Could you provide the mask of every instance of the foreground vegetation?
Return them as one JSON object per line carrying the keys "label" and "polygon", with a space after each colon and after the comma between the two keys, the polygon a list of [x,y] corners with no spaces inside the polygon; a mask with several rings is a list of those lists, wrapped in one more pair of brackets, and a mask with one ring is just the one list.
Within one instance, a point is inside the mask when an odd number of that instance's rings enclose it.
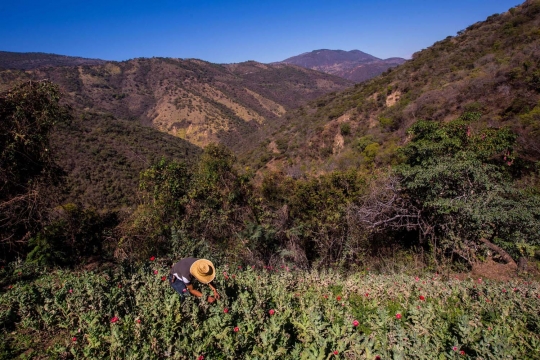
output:
{"label": "foreground vegetation", "polygon": [[500,359],[505,358],[536,359],[540,358],[540,284],[517,279],[509,284],[480,279],[459,280],[438,275],[376,275],[367,269],[341,275],[333,272],[302,271],[285,264],[276,268],[266,268],[220,265],[215,282],[222,296],[221,300],[211,305],[192,297],[182,300],[167,283],[168,265],[155,259],[136,267],[127,265],[99,272],[52,271],[15,263],[1,270],[4,288],[0,296],[0,358],[108,358],[155,359],[167,357],[177,359],[428,359]]}

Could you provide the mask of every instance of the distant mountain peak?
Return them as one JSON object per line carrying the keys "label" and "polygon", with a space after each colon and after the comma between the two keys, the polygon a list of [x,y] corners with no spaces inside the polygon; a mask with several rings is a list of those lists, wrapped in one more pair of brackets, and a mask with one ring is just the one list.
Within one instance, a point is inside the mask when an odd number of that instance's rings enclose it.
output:
{"label": "distant mountain peak", "polygon": [[374,56],[358,50],[349,50],[351,51],[341,50],[318,49],[285,59],[282,63],[292,64],[306,68],[320,71],[345,78],[357,82],[361,82],[367,80],[380,74],[389,68],[399,65],[407,60],[400,58],[381,59]]}
{"label": "distant mountain peak", "polygon": [[39,52],[23,52],[25,53],[16,52],[0,51],[0,68],[9,69],[29,70],[39,68],[50,66],[69,66],[92,65],[98,65],[106,63],[106,60],[85,58]]}

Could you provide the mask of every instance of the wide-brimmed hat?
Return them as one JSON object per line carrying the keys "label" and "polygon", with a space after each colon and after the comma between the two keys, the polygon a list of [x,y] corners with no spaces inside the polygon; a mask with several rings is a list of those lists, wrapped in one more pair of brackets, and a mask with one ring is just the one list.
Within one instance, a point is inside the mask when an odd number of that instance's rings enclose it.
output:
{"label": "wide-brimmed hat", "polygon": [[202,283],[206,284],[212,282],[215,277],[215,270],[214,266],[211,261],[204,259],[199,259],[192,264],[190,268],[190,272],[196,279]]}

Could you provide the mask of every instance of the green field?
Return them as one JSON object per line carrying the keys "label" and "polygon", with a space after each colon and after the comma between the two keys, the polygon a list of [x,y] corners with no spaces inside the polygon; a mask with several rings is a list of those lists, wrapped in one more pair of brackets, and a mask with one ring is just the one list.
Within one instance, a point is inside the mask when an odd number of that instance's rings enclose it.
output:
{"label": "green field", "polygon": [[366,270],[349,274],[298,270],[285,266],[276,269],[219,265],[216,284],[223,298],[213,305],[189,296],[184,302],[167,283],[168,266],[156,259],[138,266],[124,265],[97,272],[49,271],[22,264],[9,266],[1,270],[3,290],[0,294],[0,359],[54,358],[137,359],[333,359],[455,359],[540,359],[540,284],[521,280],[504,283],[480,279],[459,280],[438,275],[379,275]]}

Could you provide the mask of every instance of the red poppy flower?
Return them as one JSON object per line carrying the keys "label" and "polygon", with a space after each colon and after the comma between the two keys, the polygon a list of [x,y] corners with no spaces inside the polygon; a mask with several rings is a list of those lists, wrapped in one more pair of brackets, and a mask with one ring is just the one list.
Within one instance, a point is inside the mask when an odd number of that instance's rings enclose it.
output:
{"label": "red poppy flower", "polygon": [[425,297],[422,295],[420,295],[419,298],[421,301],[425,301]]}
{"label": "red poppy flower", "polygon": [[453,347],[452,348],[453,351],[457,351],[459,349],[455,346]]}
{"label": "red poppy flower", "polygon": [[166,276],[162,276],[161,279],[163,281],[167,280],[166,279]]}
{"label": "red poppy flower", "polygon": [[232,277],[234,280],[236,276],[233,274]]}
{"label": "red poppy flower", "polygon": [[374,360],[381,360],[381,357],[378,355],[377,355]]}
{"label": "red poppy flower", "polygon": [[115,323],[120,319],[116,316],[115,316],[110,320],[111,323]]}
{"label": "red poppy flower", "polygon": [[269,312],[270,315],[274,315],[275,311],[274,309],[270,309]]}
{"label": "red poppy flower", "polygon": [[75,342],[77,341],[77,338],[76,337],[72,337],[72,341]]}
{"label": "red poppy flower", "polygon": [[228,280],[230,278],[227,276],[225,276],[225,279]]}
{"label": "red poppy flower", "polygon": [[140,321],[142,320],[138,319],[135,321],[139,324],[142,322]]}
{"label": "red poppy flower", "polygon": [[118,288],[122,288],[122,285],[120,284],[118,284]]}
{"label": "red poppy flower", "polygon": [[368,297],[369,295],[369,293],[365,293],[365,296]]}
{"label": "red poppy flower", "polygon": [[238,332],[239,331],[239,327],[234,327],[234,332]]}
{"label": "red poppy flower", "polygon": [[339,301],[341,300],[341,296],[337,296],[336,298],[338,302]]}
{"label": "red poppy flower", "polygon": [[465,355],[465,351],[463,350],[461,350],[460,353],[460,355]]}
{"label": "red poppy flower", "polygon": [[396,319],[401,319],[402,315],[399,313],[396,314]]}
{"label": "red poppy flower", "polygon": [[158,270],[154,270],[153,272],[156,276],[158,274]]}
{"label": "red poppy flower", "polygon": [[152,261],[156,260],[155,259],[155,256],[151,256],[149,260]]}
{"label": "red poppy flower", "polygon": [[68,290],[69,293],[73,293],[73,290],[71,289]]}
{"label": "red poppy flower", "polygon": [[202,355],[201,354],[198,358],[198,360],[204,360],[204,356]]}
{"label": "red poppy flower", "polygon": [[340,353],[336,350],[334,350],[333,353],[334,355],[338,355]]}
{"label": "red poppy flower", "polygon": [[242,266],[238,266],[238,269],[242,269]]}
{"label": "red poppy flower", "polygon": [[224,310],[224,313],[228,313],[229,311],[229,309],[228,308],[224,308],[223,312]]}
{"label": "red poppy flower", "polygon": [[352,322],[352,323],[354,327],[357,327],[359,325],[359,321],[355,320]]}

